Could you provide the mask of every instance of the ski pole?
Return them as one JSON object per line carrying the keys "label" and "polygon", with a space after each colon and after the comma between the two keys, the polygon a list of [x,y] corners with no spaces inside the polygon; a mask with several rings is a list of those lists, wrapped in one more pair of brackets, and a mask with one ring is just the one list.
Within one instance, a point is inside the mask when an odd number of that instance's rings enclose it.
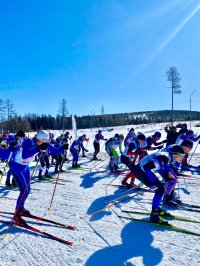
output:
{"label": "ski pole", "polygon": [[51,211],[51,207],[53,200],[56,189],[59,177],[60,173],[60,171],[58,171],[58,172],[55,184],[52,196],[49,208],[48,207],[48,211]]}
{"label": "ski pole", "polygon": [[189,160],[188,164],[189,164],[196,150],[199,143],[200,142],[198,142]]}

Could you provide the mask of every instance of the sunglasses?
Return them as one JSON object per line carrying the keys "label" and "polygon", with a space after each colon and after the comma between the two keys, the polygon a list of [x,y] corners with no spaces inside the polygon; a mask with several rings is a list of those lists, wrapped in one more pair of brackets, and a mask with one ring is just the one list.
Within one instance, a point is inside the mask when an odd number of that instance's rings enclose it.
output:
{"label": "sunglasses", "polygon": [[173,153],[176,155],[178,155],[183,158],[185,155],[186,154],[177,153]]}

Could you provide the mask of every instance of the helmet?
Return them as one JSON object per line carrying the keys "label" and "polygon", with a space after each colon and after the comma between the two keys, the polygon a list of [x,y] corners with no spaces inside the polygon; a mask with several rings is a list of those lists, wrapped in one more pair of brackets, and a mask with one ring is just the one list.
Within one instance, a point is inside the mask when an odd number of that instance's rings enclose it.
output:
{"label": "helmet", "polygon": [[65,131],[67,132],[64,134],[69,135],[69,131]]}
{"label": "helmet", "polygon": [[153,136],[159,138],[161,138],[161,133],[159,132],[155,132]]}
{"label": "helmet", "polygon": [[144,141],[146,137],[145,136],[144,134],[140,133],[137,135],[137,139],[139,140],[143,140]]}
{"label": "helmet", "polygon": [[48,142],[49,140],[49,133],[45,130],[40,130],[36,135],[35,137],[39,140],[43,142]]}
{"label": "helmet", "polygon": [[174,145],[171,150],[170,152],[174,154],[176,153],[183,154],[184,154],[184,151],[182,147],[178,145]]}
{"label": "helmet", "polygon": [[183,142],[181,144],[181,146],[184,146],[189,148],[193,148],[193,142],[191,140],[187,139],[183,140]]}
{"label": "helmet", "polygon": [[186,132],[186,136],[193,136],[194,135],[194,131],[193,130],[189,130]]}
{"label": "helmet", "polygon": [[98,133],[101,134],[102,132],[102,130],[98,130]]}
{"label": "helmet", "polygon": [[119,138],[120,138],[120,136],[117,132],[114,137]]}
{"label": "helmet", "polygon": [[120,133],[119,138],[122,142],[124,140],[124,136],[125,135],[121,134]]}

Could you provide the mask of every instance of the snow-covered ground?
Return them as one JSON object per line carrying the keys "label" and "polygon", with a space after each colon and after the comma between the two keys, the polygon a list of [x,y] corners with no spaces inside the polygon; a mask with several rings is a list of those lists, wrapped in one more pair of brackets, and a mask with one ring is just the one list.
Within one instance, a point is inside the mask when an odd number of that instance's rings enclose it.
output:
{"label": "snow-covered ground", "polygon": [[[152,193],[145,193],[108,209],[104,210],[93,216],[84,219],[80,218],[101,208],[105,207],[107,202],[118,196],[123,190],[113,186],[107,186],[115,177],[114,184],[120,184],[122,176],[117,177],[106,170],[108,159],[104,150],[104,145],[102,140],[100,157],[105,160],[93,162],[88,158],[80,158],[80,164],[91,169],[75,170],[69,169],[70,163],[65,163],[64,169],[68,169],[67,173],[62,173],[55,194],[51,211],[48,210],[54,187],[53,182],[38,182],[37,177],[33,177],[31,186],[32,190],[24,206],[34,214],[60,222],[77,226],[79,231],[72,231],[42,222],[30,220],[28,224],[75,243],[72,247],[16,227],[11,227],[6,238],[0,238],[0,266],[30,266],[34,265],[49,266],[53,265],[64,266],[102,266],[143,265],[147,266],[160,265],[172,266],[179,265],[200,265],[200,237],[184,234],[159,227],[139,222],[131,222],[125,219],[120,219],[117,214],[125,215],[120,209],[128,210],[132,209],[146,211],[151,209]],[[176,191],[184,202],[199,205],[199,177],[180,179]],[[1,211],[13,212],[19,192],[5,188],[3,179],[0,186],[0,193]],[[165,124],[134,126],[137,132],[143,132],[147,137],[157,130],[161,130],[163,140],[166,134],[163,129]],[[91,139],[85,145],[89,149],[88,157],[92,158],[93,148],[93,139],[97,129],[89,130],[79,130],[79,135],[85,133]],[[199,221],[200,213],[181,210],[170,210],[171,213]],[[174,225],[200,233],[200,224],[172,221]],[[108,138],[117,133],[126,134],[132,126],[114,128],[112,132],[103,131],[103,135]],[[200,145],[199,144],[190,162],[194,165],[200,165]],[[7,225],[0,223],[0,231],[2,236],[7,230]],[[1,214],[0,219],[9,220],[12,216],[5,214]],[[200,128],[193,127],[195,133],[199,134]],[[52,176],[54,169],[52,165],[51,170]],[[193,125],[199,123],[194,121]],[[31,168],[34,169],[34,163]]]}

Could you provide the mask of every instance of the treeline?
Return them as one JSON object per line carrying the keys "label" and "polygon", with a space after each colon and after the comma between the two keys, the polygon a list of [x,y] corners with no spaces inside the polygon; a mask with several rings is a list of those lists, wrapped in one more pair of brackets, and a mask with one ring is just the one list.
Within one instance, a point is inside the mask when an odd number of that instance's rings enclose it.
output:
{"label": "treeline", "polygon": [[[135,113],[112,114],[108,114],[100,115],[75,116],[77,124],[78,129],[98,127],[110,127],[126,125],[132,125],[152,123],[171,122],[171,111],[167,110],[163,110],[161,111],[135,112]],[[37,131],[41,129],[63,130],[63,117],[59,115],[55,117],[48,115],[27,114],[24,116],[20,116],[14,115],[8,120],[1,122],[1,131],[4,132],[6,131],[15,132],[19,129],[22,129],[26,131]],[[190,121],[190,111],[174,111],[173,114],[174,120],[179,121]],[[72,129],[71,117],[72,116],[64,117],[64,129]],[[200,120],[200,112],[192,111],[191,114],[191,120]]]}

